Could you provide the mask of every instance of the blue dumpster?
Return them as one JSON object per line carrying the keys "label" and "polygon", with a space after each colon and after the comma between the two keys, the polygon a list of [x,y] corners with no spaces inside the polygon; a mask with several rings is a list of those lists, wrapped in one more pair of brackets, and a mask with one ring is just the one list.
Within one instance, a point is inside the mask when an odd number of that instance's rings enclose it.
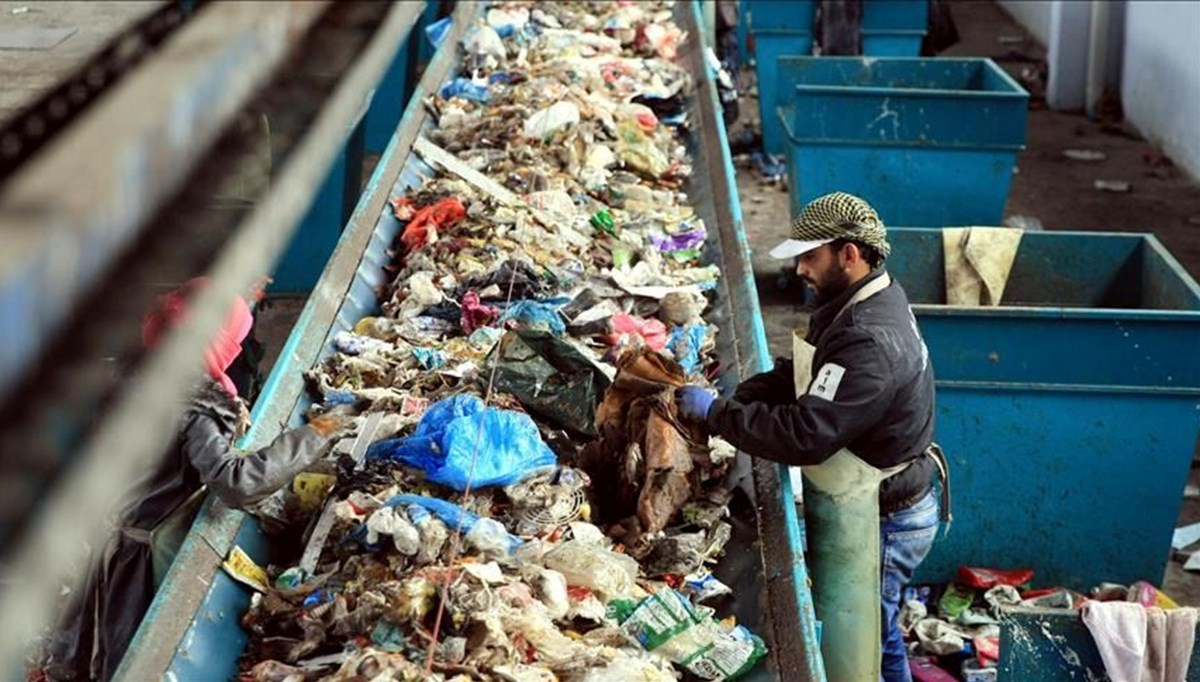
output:
{"label": "blue dumpster", "polygon": [[864,4],[861,30],[863,54],[869,56],[894,57],[917,57],[920,53],[921,45],[926,32],[928,20],[928,0],[867,0]]}
{"label": "blue dumpster", "polygon": [[816,4],[815,0],[744,0],[746,7],[745,11],[750,31],[754,33],[762,29],[775,30],[790,30],[812,35],[815,20]]}
{"label": "blue dumpster", "polygon": [[788,140],[788,163],[793,213],[816,197],[832,191],[846,191],[867,198],[888,224],[936,226],[1000,224],[1017,155],[1024,145],[1028,94],[990,59],[789,57],[778,60],[777,83],[791,83],[785,99],[781,94],[776,110]]}
{"label": "blue dumpster", "polygon": [[812,52],[813,40],[811,33],[787,29],[753,29],[755,48],[755,67],[759,93],[760,116],[764,151],[773,154],[784,154],[787,148],[787,137],[775,113],[781,91],[779,64],[790,55],[808,55]]}
{"label": "blue dumpster", "polygon": [[[1077,610],[1014,607],[1001,610],[1001,634],[998,678],[999,682],[1016,682],[1036,679],[1040,682],[1072,682],[1086,680],[1109,680],[1107,673],[1096,644]],[[1200,646],[1194,646],[1185,682],[1200,682]]]}
{"label": "blue dumpster", "polygon": [[949,535],[937,543],[916,579],[931,582],[950,580],[960,564],[1033,568],[1036,583],[1085,590],[1104,580],[1125,584],[1141,579],[1160,584],[1200,427],[1200,365],[1195,355],[1200,332],[1200,288],[1152,235],[1040,232],[1024,233],[1000,308],[947,307],[941,230],[903,229],[890,232],[893,248],[888,269],[906,289],[927,343],[937,378],[936,437],[950,458],[955,521]]}
{"label": "blue dumpster", "polygon": [[773,115],[777,94],[776,61],[782,55],[807,55],[812,53],[816,4],[815,0],[786,1],[773,0],[746,0],[749,31],[752,37],[759,97],[760,115],[764,150],[773,154],[782,154],[785,148],[785,139],[781,128]]}

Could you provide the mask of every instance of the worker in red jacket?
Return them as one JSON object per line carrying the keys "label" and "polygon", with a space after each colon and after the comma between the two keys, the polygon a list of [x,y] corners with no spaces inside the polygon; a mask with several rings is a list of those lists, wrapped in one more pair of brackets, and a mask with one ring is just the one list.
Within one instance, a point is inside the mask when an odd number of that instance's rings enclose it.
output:
{"label": "worker in red jacket", "polygon": [[[204,354],[206,374],[190,395],[174,441],[156,465],[148,468],[145,478],[133,485],[107,544],[93,560],[92,568],[78,597],[72,601],[50,646],[42,671],[49,680],[108,680],[114,674],[199,508],[206,489],[230,507],[239,508],[268,497],[327,452],[330,439],[349,425],[347,418],[328,415],[280,435],[273,443],[255,452],[238,452],[234,444],[249,425],[248,412],[226,370],[237,356],[253,322],[247,302],[237,296],[224,324]],[[152,347],[185,317],[192,297],[206,282],[201,278],[161,298],[158,308],[145,318],[142,330],[143,345]]]}

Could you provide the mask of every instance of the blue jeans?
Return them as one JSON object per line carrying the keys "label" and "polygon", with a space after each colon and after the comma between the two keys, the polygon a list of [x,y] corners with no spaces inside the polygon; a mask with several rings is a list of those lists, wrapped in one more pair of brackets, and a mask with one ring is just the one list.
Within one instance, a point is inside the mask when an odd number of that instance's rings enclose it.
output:
{"label": "blue jeans", "polygon": [[907,652],[898,622],[901,594],[917,567],[930,551],[939,526],[938,502],[933,491],[912,506],[880,518],[882,572],[882,678],[884,682],[911,682],[912,678],[908,663]]}

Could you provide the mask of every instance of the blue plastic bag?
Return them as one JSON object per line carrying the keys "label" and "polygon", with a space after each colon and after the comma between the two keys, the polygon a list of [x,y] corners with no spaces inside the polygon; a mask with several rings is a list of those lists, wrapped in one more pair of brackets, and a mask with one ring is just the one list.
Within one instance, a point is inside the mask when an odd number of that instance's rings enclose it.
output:
{"label": "blue plastic bag", "polygon": [[467,78],[458,77],[446,82],[439,90],[439,96],[443,99],[448,99],[455,97],[485,104],[489,99],[489,93],[486,86],[480,85]]}
{"label": "blue plastic bag", "polygon": [[[437,516],[452,531],[458,531],[464,535],[469,533],[479,519],[477,515],[465,510],[458,505],[442,499],[409,494],[401,494],[394,497],[385,502],[384,506],[392,506],[403,505],[410,508],[410,516],[415,522],[416,516],[411,511],[414,506],[422,508]],[[522,539],[509,534],[508,539],[510,552],[522,544]]]}
{"label": "blue plastic bag", "polygon": [[701,323],[674,327],[668,337],[667,346],[683,369],[686,375],[691,375],[699,371],[701,360],[700,351],[707,334],[707,326]]}
{"label": "blue plastic bag", "polygon": [[367,452],[368,459],[387,458],[424,471],[428,480],[461,491],[469,484],[474,488],[515,483],[535,470],[556,465],[556,456],[542,440],[534,421],[527,414],[485,406],[481,399],[465,393],[440,401],[428,408],[413,435],[406,438],[383,440],[372,445]]}
{"label": "blue plastic bag", "polygon": [[559,306],[553,303],[542,302],[526,299],[517,302],[508,307],[503,313],[500,319],[502,324],[510,320],[516,321],[519,327],[525,329],[545,330],[557,335],[563,335],[566,330],[565,324],[557,311]]}
{"label": "blue plastic bag", "polygon": [[446,17],[427,26],[424,30],[426,36],[435,50],[440,47],[449,31],[452,26],[452,17]]}

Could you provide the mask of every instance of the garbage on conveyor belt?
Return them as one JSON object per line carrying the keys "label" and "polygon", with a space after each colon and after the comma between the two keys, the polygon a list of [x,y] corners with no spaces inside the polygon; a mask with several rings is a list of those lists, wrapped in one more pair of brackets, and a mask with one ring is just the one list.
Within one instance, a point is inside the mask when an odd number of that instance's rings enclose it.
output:
{"label": "garbage on conveyor belt", "polygon": [[[322,504],[334,522],[312,571],[293,564],[268,566],[242,622],[251,639],[241,662],[242,680],[314,679],[558,680],[562,681],[732,679],[751,669],[766,653],[760,638],[707,605],[732,591],[710,573],[730,537],[726,492],[719,485],[735,452],[728,443],[707,437],[677,419],[674,388],[716,376],[715,327],[702,317],[720,272],[701,260],[706,228],[681,190],[692,169],[675,127],[685,121],[683,103],[693,87],[692,77],[672,60],[685,36],[671,20],[670,3],[505,3],[491,8],[463,39],[465,72],[445,83],[426,103],[438,125],[413,147],[440,174],[391,201],[401,228],[380,313],[334,338],[334,354],[306,375],[319,400],[310,410],[385,414],[367,447],[345,440],[337,445],[336,483],[305,488],[331,491]],[[281,538],[309,537],[316,513],[311,503],[260,504],[265,527],[288,529]]]}
{"label": "garbage on conveyor belt", "polygon": [[[1130,623],[1113,624],[1140,616],[1143,625],[1150,610],[1161,610],[1168,622],[1177,618],[1185,622],[1180,629],[1191,634],[1195,630],[1197,609],[1181,608],[1174,600],[1148,582],[1139,581],[1129,585],[1100,583],[1085,594],[1063,587],[1033,588],[1035,572],[1029,569],[1006,570],[962,566],[954,582],[943,585],[909,585],[902,595],[899,622],[914,655],[909,658],[914,680],[933,682],[958,679],[982,681],[996,679],[1000,654],[1001,609],[1008,607],[1031,607],[1080,613],[1102,653],[1114,634],[1131,632]],[[1186,641],[1190,644],[1195,638],[1189,634]]]}

